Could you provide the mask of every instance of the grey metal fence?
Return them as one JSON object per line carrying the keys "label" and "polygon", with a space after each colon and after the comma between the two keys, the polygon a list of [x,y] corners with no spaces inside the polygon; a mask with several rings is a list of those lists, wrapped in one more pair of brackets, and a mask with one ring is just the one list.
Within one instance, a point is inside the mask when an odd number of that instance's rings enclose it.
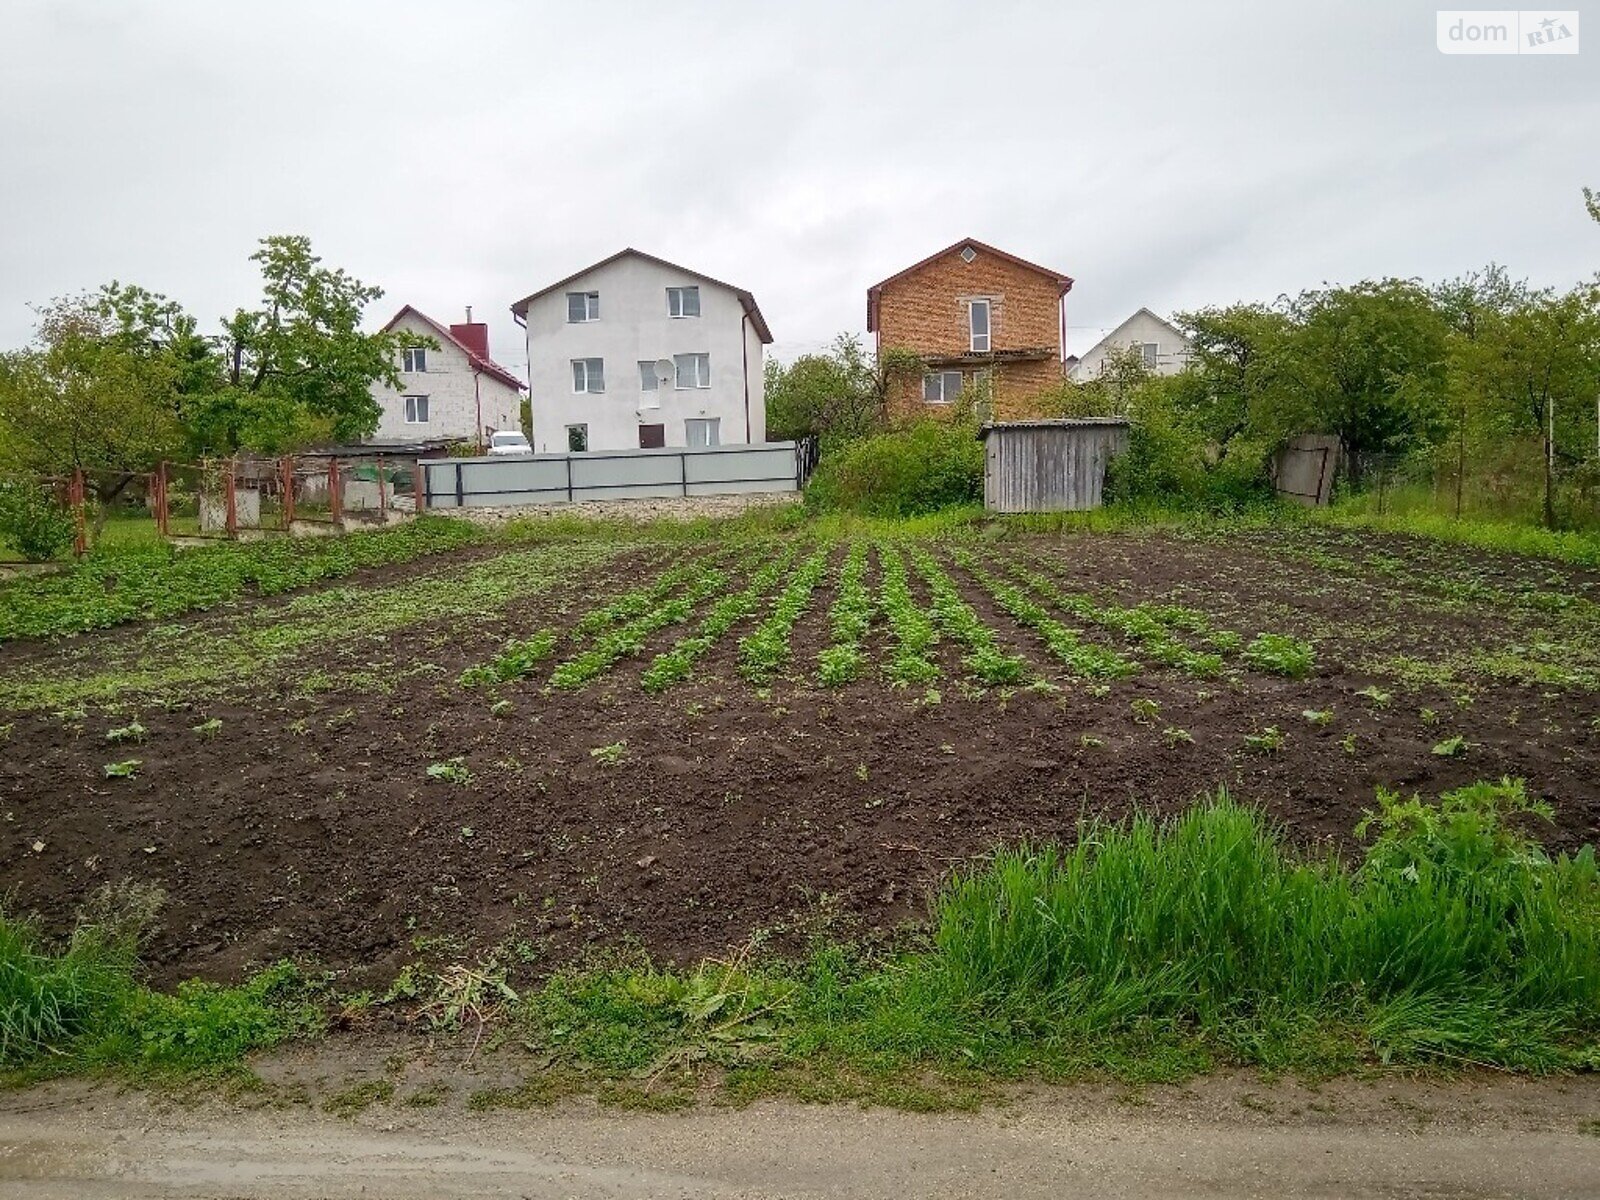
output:
{"label": "grey metal fence", "polygon": [[803,460],[795,441],[746,445],[422,460],[424,508],[530,505],[605,500],[798,491],[802,483]]}

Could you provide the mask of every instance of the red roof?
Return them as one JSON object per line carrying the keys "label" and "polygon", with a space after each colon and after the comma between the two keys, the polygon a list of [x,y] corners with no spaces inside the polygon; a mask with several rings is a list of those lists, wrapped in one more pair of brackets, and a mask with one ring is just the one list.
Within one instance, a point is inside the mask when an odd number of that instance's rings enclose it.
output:
{"label": "red roof", "polygon": [[428,325],[439,337],[442,342],[459,348],[467,357],[474,369],[489,375],[518,390],[526,390],[526,385],[508,370],[464,342],[447,327],[410,305],[406,305],[383,327],[382,332],[389,332],[409,313]]}
{"label": "red roof", "polygon": [[512,305],[512,313],[525,320],[529,305],[533,300],[550,293],[581,277],[627,256],[635,256],[663,267],[726,289],[735,293],[763,344],[771,344],[774,339],[751,292],[709,276],[630,247],[592,264],[525,297]]}
{"label": "red roof", "polygon": [[868,332],[876,331],[879,299],[883,288],[920,270],[950,254],[958,252],[968,247],[1045,276],[1056,282],[1060,295],[1065,295],[1074,284],[1073,277],[1028,261],[972,238],[967,238],[959,241],[868,288]]}

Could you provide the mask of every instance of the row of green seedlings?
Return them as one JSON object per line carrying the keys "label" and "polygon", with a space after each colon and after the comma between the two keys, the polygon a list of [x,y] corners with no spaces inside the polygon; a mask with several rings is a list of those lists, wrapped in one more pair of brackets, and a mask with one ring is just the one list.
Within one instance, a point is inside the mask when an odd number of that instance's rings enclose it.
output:
{"label": "row of green seedlings", "polygon": [[939,669],[928,653],[939,638],[938,630],[930,617],[915,601],[911,593],[908,574],[899,548],[887,543],[880,543],[876,546],[881,575],[880,590],[881,604],[894,643],[883,671],[894,684],[903,685],[931,683],[939,677]]}
{"label": "row of green seedlings", "polygon": [[[1137,643],[1152,660],[1196,676],[1211,677],[1222,672],[1224,656],[1240,655],[1247,664],[1269,673],[1302,679],[1314,669],[1314,648],[1308,643],[1288,635],[1262,633],[1246,646],[1239,632],[1215,629],[1206,615],[1184,605],[1144,603],[1131,607],[1098,603],[1085,594],[1062,591],[1054,579],[1012,562],[1012,574],[1079,619],[1112,630]],[[1179,642],[1171,631],[1180,630],[1202,638],[1216,653],[1200,653]]]}
{"label": "row of green seedlings", "polygon": [[1129,677],[1139,672],[1141,665],[1110,648],[1082,641],[1078,632],[1064,625],[1051,616],[1048,610],[1021,588],[1006,582],[987,571],[974,553],[966,548],[956,547],[949,551],[954,562],[974,578],[1006,613],[1040,637],[1050,655],[1060,661],[1073,676],[1092,679],[1116,679]]}
{"label": "row of green seedlings", "polygon": [[[612,601],[585,614],[571,629],[570,638],[579,641],[612,625],[628,621],[648,613],[710,563],[717,561],[722,551],[708,559],[682,563],[665,571],[651,583],[632,590]],[[490,686],[523,678],[554,653],[560,636],[553,630],[541,630],[530,638],[509,640],[495,660],[466,669],[458,680],[463,687]]]}
{"label": "row of green seedlings", "polygon": [[[1056,607],[1087,624],[1110,630],[1137,645],[1150,660],[1200,678],[1212,678],[1221,674],[1225,663],[1221,653],[1196,651],[1176,638],[1169,621],[1194,631],[1209,630],[1209,624],[1203,614],[1174,605],[1129,607],[1099,603],[1086,594],[1064,590],[1056,580],[1013,560],[1004,564],[1013,577]],[[1230,631],[1220,643],[1236,653],[1242,639]]]}
{"label": "row of green seedlings", "polygon": [[824,576],[831,547],[823,544],[794,569],[766,619],[739,643],[739,672],[754,684],[765,684],[783,665],[790,656],[789,638],[793,627],[809,605],[813,593]]}
{"label": "row of green seedlings", "polygon": [[926,549],[910,545],[908,553],[917,571],[930,590],[934,619],[944,633],[965,648],[963,663],[972,676],[988,685],[1009,685],[1023,683],[1028,674],[1026,660],[1019,655],[1007,654],[1000,649],[994,633],[961,597],[955,583]]}
{"label": "row of green seedlings", "polygon": [[841,686],[859,677],[866,661],[863,644],[870,629],[876,606],[866,582],[868,562],[868,544],[863,541],[852,542],[839,570],[837,591],[829,615],[831,644],[817,654],[819,679],[823,685],[831,687]]}
{"label": "row of green seedlings", "polygon": [[755,613],[762,598],[774,587],[792,562],[796,548],[790,545],[761,567],[743,590],[725,597],[714,605],[693,636],[682,639],[669,649],[659,654],[641,676],[641,685],[647,692],[658,693],[690,677],[695,662],[706,654],[716,642],[740,621]]}
{"label": "row of green seedlings", "polygon": [[[599,638],[590,648],[558,665],[550,676],[550,685],[565,690],[577,689],[602,674],[622,658],[636,656],[642,652],[649,637],[660,629],[687,621],[701,603],[725,590],[732,576],[730,571],[711,566],[708,561],[694,564],[685,590],[634,619]],[[735,570],[748,569],[748,559]]]}

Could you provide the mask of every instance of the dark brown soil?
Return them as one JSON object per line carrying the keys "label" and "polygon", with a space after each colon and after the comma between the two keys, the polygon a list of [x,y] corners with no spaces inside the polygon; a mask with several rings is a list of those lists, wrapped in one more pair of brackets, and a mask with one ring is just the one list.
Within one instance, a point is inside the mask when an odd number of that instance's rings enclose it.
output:
{"label": "dark brown soil", "polygon": [[[964,678],[959,647],[941,642],[936,691],[889,687],[875,672],[889,645],[880,613],[868,642],[872,675],[835,691],[815,684],[815,654],[827,644],[834,569],[794,630],[788,675],[759,692],[737,674],[737,627],[701,660],[692,680],[653,697],[638,687],[639,672],[686,631],[681,625],[653,633],[644,651],[576,693],[545,691],[548,670],[499,690],[512,711],[491,715],[492,694],[456,686],[459,671],[485,657],[483,640],[424,625],[389,638],[384,654],[440,667],[389,694],[347,686],[296,699],[280,677],[253,679],[217,699],[145,708],[137,779],[105,779],[107,717],[72,723],[46,712],[9,714],[0,789],[9,912],[34,912],[51,933],[70,929],[76,909],[99,885],[128,879],[160,886],[166,897],[147,955],[158,983],[193,974],[229,980],[286,955],[379,982],[419,953],[478,955],[495,948],[520,971],[543,972],[589,948],[636,944],[668,960],[722,954],[755,934],[792,946],[821,920],[852,930],[886,930],[925,914],[929,890],[952,865],[1016,839],[1070,838],[1083,817],[1174,810],[1217,786],[1265,807],[1302,844],[1344,844],[1379,785],[1431,793],[1481,778],[1520,777],[1557,807],[1548,842],[1563,849],[1600,838],[1600,695],[1581,686],[1531,686],[1489,676],[1413,685],[1372,666],[1387,655],[1433,662],[1464,645],[1514,647],[1530,636],[1529,614],[1515,604],[1450,605],[1431,587],[1440,570],[1427,543],[1371,542],[1416,569],[1376,574],[1309,563],[1271,544],[1141,535],[1008,541],[981,550],[995,562],[1020,561],[1105,600],[1185,602],[1249,637],[1265,629],[1315,638],[1318,671],[1300,682],[1245,670],[1233,684],[1152,668],[1101,693],[1066,678],[1034,634],[1010,620],[960,569],[943,560],[976,612],[1058,690],[983,691]],[[569,627],[588,606],[649,575],[636,554],[578,581],[580,600],[508,612],[496,628],[522,635],[554,619]],[[1463,556],[1462,577],[1515,584],[1515,564]],[[465,785],[429,780],[428,765],[461,756],[473,777]],[[1287,738],[1275,753],[1249,749],[1244,738],[1275,725]],[[39,647],[0,647],[0,665],[42,661]],[[326,653],[294,661],[296,674],[339,664]],[[225,732],[207,741],[190,728],[214,715]],[[1455,734],[1469,743],[1460,758],[1432,752]],[[1593,578],[1562,576],[1573,597],[1590,596]],[[1384,709],[1357,693],[1374,683],[1393,695]],[[1135,720],[1135,698],[1159,704],[1155,719]],[[1306,709],[1336,713],[1326,729],[1306,722]],[[1547,564],[1527,565],[1546,591],[1554,584]],[[57,648],[80,652],[93,636]]]}

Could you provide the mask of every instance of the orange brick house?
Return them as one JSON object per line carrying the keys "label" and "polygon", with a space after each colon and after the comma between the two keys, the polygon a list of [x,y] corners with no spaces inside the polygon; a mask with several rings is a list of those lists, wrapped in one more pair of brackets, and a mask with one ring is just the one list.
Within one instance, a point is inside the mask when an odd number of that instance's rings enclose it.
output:
{"label": "orange brick house", "polygon": [[923,377],[905,376],[890,382],[888,412],[895,418],[947,412],[962,390],[989,379],[995,418],[1012,419],[1036,415],[1038,395],[1061,384],[1064,336],[1064,297],[1074,284],[1072,278],[969,238],[958,242],[869,288],[867,329],[875,335],[880,360],[887,350],[909,350],[922,358]]}

